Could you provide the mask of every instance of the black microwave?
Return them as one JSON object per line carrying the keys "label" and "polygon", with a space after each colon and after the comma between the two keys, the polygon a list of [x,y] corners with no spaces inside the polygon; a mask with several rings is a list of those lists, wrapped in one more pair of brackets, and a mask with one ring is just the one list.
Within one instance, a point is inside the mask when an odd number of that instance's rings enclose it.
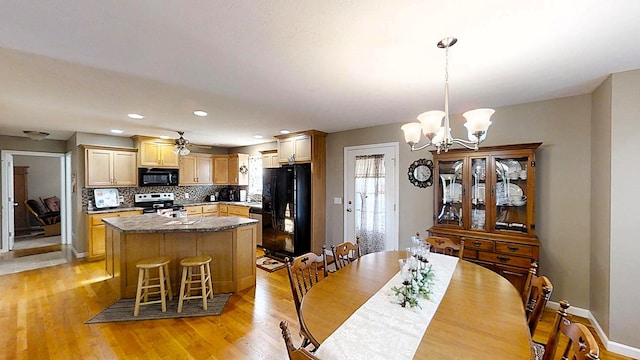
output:
{"label": "black microwave", "polygon": [[138,186],[178,186],[179,177],[179,173],[178,169],[144,168],[138,168]]}

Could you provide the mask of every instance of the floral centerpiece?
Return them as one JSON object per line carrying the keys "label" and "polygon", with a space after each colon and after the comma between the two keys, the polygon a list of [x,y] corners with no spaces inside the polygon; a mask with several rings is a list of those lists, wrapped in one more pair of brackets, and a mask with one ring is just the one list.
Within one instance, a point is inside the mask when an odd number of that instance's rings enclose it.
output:
{"label": "floral centerpiece", "polygon": [[400,271],[403,282],[402,286],[394,286],[390,289],[393,292],[394,298],[402,307],[408,306],[421,308],[418,299],[423,298],[429,300],[432,293],[432,289],[434,281],[434,272],[426,257],[410,257],[407,259],[399,259],[401,271]]}

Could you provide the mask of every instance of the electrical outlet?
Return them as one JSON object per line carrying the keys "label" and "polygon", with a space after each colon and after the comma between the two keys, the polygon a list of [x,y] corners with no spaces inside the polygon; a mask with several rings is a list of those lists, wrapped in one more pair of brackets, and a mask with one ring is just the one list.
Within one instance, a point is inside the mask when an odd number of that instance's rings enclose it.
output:
{"label": "electrical outlet", "polygon": [[184,196],[185,199],[189,199],[189,193],[185,193]]}

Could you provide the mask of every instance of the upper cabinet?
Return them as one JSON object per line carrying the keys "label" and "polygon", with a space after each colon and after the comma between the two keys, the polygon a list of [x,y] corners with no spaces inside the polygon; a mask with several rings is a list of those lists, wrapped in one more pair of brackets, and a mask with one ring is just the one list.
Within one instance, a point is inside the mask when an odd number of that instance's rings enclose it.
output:
{"label": "upper cabinet", "polygon": [[281,163],[310,162],[312,157],[312,134],[305,132],[301,133],[280,136],[276,136],[277,140],[278,154],[278,161]]}
{"label": "upper cabinet", "polygon": [[249,167],[248,160],[249,156],[246,154],[230,154],[228,164],[229,184],[234,185],[248,185],[249,177],[248,173]]}
{"label": "upper cabinet", "polygon": [[267,150],[265,151],[261,151],[262,159],[262,167],[265,168],[275,168],[280,167],[280,164],[278,160],[278,154],[277,150]]}
{"label": "upper cabinet", "polygon": [[92,147],[85,147],[85,187],[131,187],[137,185],[136,149],[120,148]]}
{"label": "upper cabinet", "polygon": [[213,183],[212,179],[213,175],[213,157],[209,154],[192,153],[190,155],[182,156],[180,158],[179,165],[179,185],[209,185]]}
{"label": "upper cabinet", "polygon": [[139,151],[138,162],[138,167],[161,168],[179,168],[179,156],[173,152],[175,146],[173,141],[156,138],[150,138],[135,136],[134,140]]}
{"label": "upper cabinet", "polygon": [[220,185],[224,185],[229,184],[229,155],[213,155],[213,184]]}

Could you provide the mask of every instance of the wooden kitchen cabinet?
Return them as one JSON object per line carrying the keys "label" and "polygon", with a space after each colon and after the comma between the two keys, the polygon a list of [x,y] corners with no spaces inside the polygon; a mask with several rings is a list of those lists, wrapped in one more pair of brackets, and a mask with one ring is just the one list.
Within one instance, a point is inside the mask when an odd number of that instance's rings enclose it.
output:
{"label": "wooden kitchen cabinet", "polygon": [[228,209],[229,205],[225,204],[219,204],[219,216],[229,216],[229,214]]}
{"label": "wooden kitchen cabinet", "polygon": [[277,150],[278,160],[280,163],[299,162],[307,162],[311,161],[312,153],[312,135],[305,133],[299,133],[295,134],[290,134],[285,137],[278,137],[277,143],[278,151]]}
{"label": "wooden kitchen cabinet", "polygon": [[163,139],[139,137],[135,136],[134,139],[136,146],[139,150],[138,161],[139,167],[158,168],[179,168],[179,156],[173,152],[175,145],[173,141]]}
{"label": "wooden kitchen cabinet", "polygon": [[213,175],[213,159],[211,154],[205,154],[192,153],[186,156],[181,156],[179,170],[179,185],[209,185],[213,183],[212,179]]}
{"label": "wooden kitchen cabinet", "polygon": [[247,206],[235,205],[228,205],[228,216],[233,216],[249,218],[250,217],[249,212],[250,214],[249,209],[251,209]]}
{"label": "wooden kitchen cabinet", "polygon": [[229,184],[229,155],[213,155],[213,184],[220,185],[224,185]]}
{"label": "wooden kitchen cabinet", "polygon": [[268,151],[263,151],[261,152],[262,158],[262,167],[265,168],[275,168],[280,167],[280,164],[278,160],[278,154],[277,150],[266,150]]}
{"label": "wooden kitchen cabinet", "polygon": [[111,213],[93,214],[89,215],[88,225],[89,227],[88,231],[89,237],[89,251],[87,260],[91,261],[100,260],[105,257],[106,238],[105,237],[105,225],[102,221],[103,218],[116,217],[134,216],[143,214],[141,210],[136,210],[134,211],[110,212]]}
{"label": "wooden kitchen cabinet", "polygon": [[229,184],[234,185],[248,185],[249,178],[248,169],[248,160],[249,156],[246,154],[229,154],[229,161],[228,165],[229,169]]}
{"label": "wooden kitchen cabinet", "polygon": [[199,217],[218,216],[218,204],[211,204],[209,205],[205,205],[185,206],[185,211],[187,211],[187,216],[190,217],[194,216]]}
{"label": "wooden kitchen cabinet", "polygon": [[440,154],[433,152],[434,215],[433,226],[428,230],[430,235],[448,237],[456,242],[465,241],[464,258],[490,269],[504,276],[517,288],[521,291],[532,262],[538,262],[540,244],[535,233],[535,172],[536,166],[535,151],[542,143],[523,144],[482,148],[478,151],[456,149]]}
{"label": "wooden kitchen cabinet", "polygon": [[133,187],[137,185],[136,149],[122,148],[85,147],[85,187]]}
{"label": "wooden kitchen cabinet", "polygon": [[203,205],[202,208],[202,215],[203,217],[212,216],[218,216],[219,212],[219,208],[218,204],[212,204],[208,205]]}

